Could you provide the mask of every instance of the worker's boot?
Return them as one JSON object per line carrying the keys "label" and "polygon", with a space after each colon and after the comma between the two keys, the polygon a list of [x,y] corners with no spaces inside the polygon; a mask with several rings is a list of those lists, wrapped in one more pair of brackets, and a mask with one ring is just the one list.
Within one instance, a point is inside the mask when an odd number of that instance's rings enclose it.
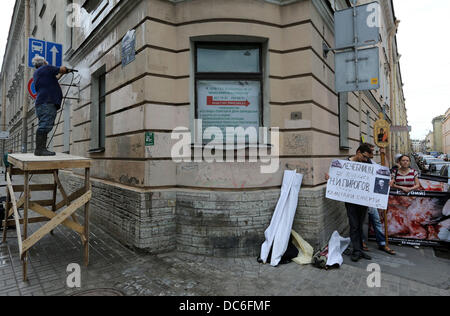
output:
{"label": "worker's boot", "polygon": [[35,156],[55,156],[56,154],[47,150],[47,133],[45,133],[37,132],[36,137],[36,145]]}

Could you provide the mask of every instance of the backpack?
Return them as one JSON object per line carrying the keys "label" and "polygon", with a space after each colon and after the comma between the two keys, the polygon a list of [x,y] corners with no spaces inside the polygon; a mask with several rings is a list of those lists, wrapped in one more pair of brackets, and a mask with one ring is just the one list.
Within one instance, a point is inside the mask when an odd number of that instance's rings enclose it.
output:
{"label": "backpack", "polygon": [[312,262],[313,266],[318,267],[316,268],[324,269],[328,270],[327,264],[328,258],[328,254],[329,250],[328,245],[324,247],[313,256]]}

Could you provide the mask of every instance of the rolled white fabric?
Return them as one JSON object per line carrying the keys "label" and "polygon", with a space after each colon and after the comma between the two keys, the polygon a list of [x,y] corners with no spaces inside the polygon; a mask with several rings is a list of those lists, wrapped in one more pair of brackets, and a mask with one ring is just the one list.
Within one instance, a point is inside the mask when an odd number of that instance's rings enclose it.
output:
{"label": "rolled white fabric", "polygon": [[297,171],[285,171],[284,176],[280,199],[279,200],[270,224],[265,233],[266,240],[262,246],[261,251],[261,258],[264,263],[267,263],[268,256],[271,248],[272,248],[271,266],[277,266],[287,249],[295,216],[298,203],[300,189],[303,179],[303,175],[295,173]]}

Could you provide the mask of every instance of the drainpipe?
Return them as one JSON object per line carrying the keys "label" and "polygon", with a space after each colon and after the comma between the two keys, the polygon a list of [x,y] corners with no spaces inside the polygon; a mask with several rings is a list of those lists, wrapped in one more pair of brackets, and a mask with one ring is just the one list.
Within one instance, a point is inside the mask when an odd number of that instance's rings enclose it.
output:
{"label": "drainpipe", "polygon": [[[395,107],[394,98],[394,84],[395,86],[394,77],[395,65],[394,65],[393,42],[393,40],[397,32],[400,21],[396,20],[394,26],[389,30],[388,35],[389,52],[390,74],[390,103],[391,101],[390,112],[391,120],[395,125],[394,116],[394,105]],[[394,150],[395,146],[395,137],[393,137],[394,133],[391,133],[391,161],[395,155]]]}
{"label": "drainpipe", "polygon": [[[28,149],[28,111],[29,99],[27,89],[24,89],[23,94],[23,100],[22,129],[22,153],[27,153]],[[30,0],[25,0],[25,33],[24,31],[25,37],[25,55],[27,55],[29,50],[28,46],[29,42],[28,40],[30,36]],[[25,63],[24,68],[24,86],[26,86],[28,82],[29,78],[29,72],[28,67]]]}
{"label": "drainpipe", "polygon": [[[2,91],[2,120],[1,118],[2,125],[1,130],[3,131],[7,131],[6,122],[6,81],[7,75],[6,77],[6,72],[3,73],[2,84],[3,84]],[[4,154],[5,153],[6,141],[7,140],[3,140],[2,143],[2,154]]]}
{"label": "drainpipe", "polygon": [[3,85],[2,90],[2,131],[6,131],[7,130],[6,123],[6,77],[6,72],[4,72],[3,75],[2,81]]}

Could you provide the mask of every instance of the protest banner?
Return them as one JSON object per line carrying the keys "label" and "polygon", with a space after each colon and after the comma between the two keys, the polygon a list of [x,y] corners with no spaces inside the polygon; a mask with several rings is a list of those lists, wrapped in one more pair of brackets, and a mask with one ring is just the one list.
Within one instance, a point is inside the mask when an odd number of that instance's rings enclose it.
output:
{"label": "protest banner", "polygon": [[387,208],[390,189],[390,170],[386,167],[374,164],[367,164],[340,160],[336,160],[332,162],[329,174],[330,178],[328,182],[326,196],[328,199],[376,208],[385,210]]}
{"label": "protest banner", "polygon": [[[444,192],[415,191],[407,194],[400,190],[393,190],[390,194],[387,215],[387,223],[389,239],[392,242],[406,245],[421,246],[436,246],[440,244],[450,243],[450,193]],[[373,229],[369,229],[369,239],[375,240]],[[385,219],[384,212],[380,212],[381,221],[384,227]]]}

